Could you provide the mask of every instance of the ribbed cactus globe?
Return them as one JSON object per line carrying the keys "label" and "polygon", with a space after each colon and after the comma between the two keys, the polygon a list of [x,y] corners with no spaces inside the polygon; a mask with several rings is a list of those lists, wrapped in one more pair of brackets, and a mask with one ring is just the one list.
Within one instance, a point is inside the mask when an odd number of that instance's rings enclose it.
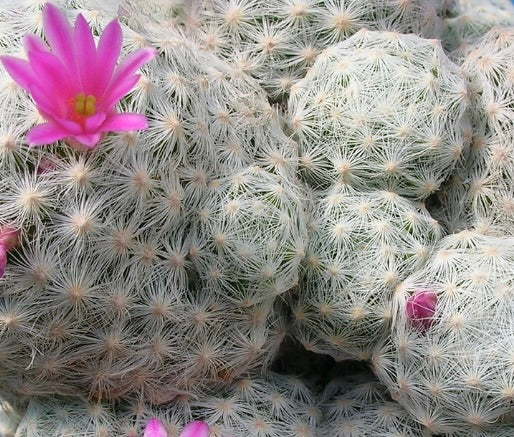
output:
{"label": "ribbed cactus globe", "polygon": [[297,84],[289,100],[290,125],[299,144],[301,170],[304,180],[314,188],[327,187],[336,182],[343,182],[361,190],[386,189],[412,199],[424,199],[439,188],[442,183],[452,172],[455,166],[465,155],[471,136],[466,110],[468,106],[467,88],[463,77],[456,66],[447,58],[438,40],[427,40],[414,35],[405,35],[393,32],[376,32],[363,29],[345,41],[327,48],[318,58],[304,79]]}
{"label": "ribbed cactus globe", "polygon": [[298,292],[293,298],[293,314],[296,333],[306,348],[341,359],[349,357],[366,360],[371,354],[371,348],[382,338],[389,335],[392,316],[392,298],[396,287],[408,276],[422,267],[442,235],[442,228],[422,207],[390,191],[360,192],[343,185],[336,185],[325,193],[318,193],[309,227],[311,231]]}
{"label": "ribbed cactus globe", "polygon": [[459,166],[451,182],[442,195],[442,203],[441,218],[446,222],[449,229],[461,230],[467,227],[472,227],[484,232],[499,235],[514,235],[514,110],[511,103],[514,98],[514,30],[510,28],[495,27],[473,45],[463,63],[461,69],[467,79],[471,104],[470,108],[473,124],[473,138],[469,158]]}

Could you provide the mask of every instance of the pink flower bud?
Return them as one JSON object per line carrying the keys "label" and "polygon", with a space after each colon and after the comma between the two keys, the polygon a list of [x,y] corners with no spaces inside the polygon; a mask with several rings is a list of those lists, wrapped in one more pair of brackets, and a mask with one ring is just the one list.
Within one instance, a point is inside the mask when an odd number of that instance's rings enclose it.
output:
{"label": "pink flower bud", "polygon": [[48,159],[42,159],[38,166],[36,170],[36,172],[38,175],[46,173],[51,171],[55,169],[56,167],[55,163],[52,160]]}
{"label": "pink flower bud", "polygon": [[0,277],[4,277],[2,276],[4,275],[7,263],[7,251],[3,245],[0,245]]}
{"label": "pink flower bud", "polygon": [[429,328],[433,322],[433,317],[437,303],[437,294],[431,291],[419,290],[408,298],[406,306],[406,311],[407,317],[413,326],[421,330],[425,330]]}
{"label": "pink flower bud", "polygon": [[5,251],[8,251],[17,246],[19,242],[20,231],[12,227],[8,226],[0,227],[0,243],[4,248]]}
{"label": "pink flower bud", "polygon": [[144,437],[167,437],[167,433],[166,429],[162,423],[158,419],[154,418],[153,418],[151,419],[150,419],[145,428],[144,433]]}

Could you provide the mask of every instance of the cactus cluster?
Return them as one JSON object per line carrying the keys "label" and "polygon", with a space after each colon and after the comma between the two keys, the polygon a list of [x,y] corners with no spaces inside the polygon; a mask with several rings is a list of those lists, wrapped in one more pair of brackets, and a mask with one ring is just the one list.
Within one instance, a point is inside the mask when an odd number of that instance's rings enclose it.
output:
{"label": "cactus cluster", "polygon": [[[16,6],[0,4],[0,327],[0,437],[139,437],[152,418],[160,420],[169,436],[178,437],[185,424],[195,419],[207,422],[211,437],[333,437],[378,436],[509,437],[514,431],[514,152],[514,7],[507,0],[111,0],[23,0]],[[104,78],[120,101],[110,108],[107,91],[99,92],[85,76],[101,64],[113,74]],[[118,65],[106,55],[108,46],[122,50]],[[303,353],[288,349],[300,343]]]}
{"label": "cactus cluster", "polygon": [[237,68],[255,77],[273,99],[279,101],[288,95],[290,90],[314,62],[318,54],[329,46],[348,38],[363,28],[420,34],[426,37],[438,37],[442,26],[441,19],[431,1],[423,0],[404,1],[390,0],[368,0],[364,2],[359,0],[209,0],[196,2],[196,6],[186,11],[185,28],[197,38],[202,47],[229,61]]}
{"label": "cactus cluster", "polygon": [[31,401],[23,420],[19,426],[17,436],[23,437],[36,436],[46,436],[63,437],[73,435],[100,437],[118,435],[129,437],[139,437],[147,421],[152,417],[157,417],[164,425],[170,437],[177,437],[179,431],[192,417],[200,417],[210,425],[210,436],[217,437],[239,436],[300,437],[313,437],[317,435],[315,430],[320,421],[321,412],[316,400],[307,387],[297,378],[278,375],[271,373],[265,378],[254,375],[248,375],[234,381],[223,389],[192,392],[185,394],[172,406],[155,407],[149,404],[125,402],[114,409],[111,404],[59,398]]}
{"label": "cactus cluster", "polygon": [[[69,394],[79,389],[86,396],[117,398],[134,393],[156,402],[164,402],[191,385],[209,379],[231,378],[255,365],[269,361],[283,326],[273,309],[273,299],[296,284],[303,249],[302,194],[287,175],[294,177],[295,144],[281,132],[263,92],[251,78],[237,75],[219,59],[195,49],[177,34],[170,33],[168,41],[154,41],[162,57],[144,72],[138,86],[123,103],[130,110],[146,109],[150,128],[143,132],[107,136],[102,147],[86,155],[63,144],[43,150],[29,150],[22,143],[22,132],[13,119],[7,146],[1,159],[0,222],[21,230],[22,240],[31,242],[12,254],[11,266],[4,279],[0,301],[2,386],[16,395]],[[14,88],[10,102],[35,113],[34,105],[23,90]],[[166,378],[160,372],[167,367]]]}

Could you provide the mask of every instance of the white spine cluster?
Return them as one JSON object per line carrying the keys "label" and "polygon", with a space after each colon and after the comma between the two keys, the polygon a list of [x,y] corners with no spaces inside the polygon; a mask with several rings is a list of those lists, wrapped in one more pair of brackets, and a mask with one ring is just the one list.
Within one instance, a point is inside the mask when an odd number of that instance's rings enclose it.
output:
{"label": "white spine cluster", "polygon": [[468,147],[466,110],[468,103],[465,81],[455,65],[447,58],[437,40],[426,40],[413,35],[402,35],[397,33],[362,30],[348,40],[326,49],[291,95],[289,102],[290,123],[300,146],[300,162],[305,181],[314,186],[327,186],[334,182],[344,182],[362,190],[377,188],[391,190],[409,198],[422,199],[433,193],[450,174]]}
{"label": "white spine cluster", "polygon": [[421,267],[427,259],[433,247],[441,237],[442,230],[436,221],[431,218],[426,211],[394,193],[383,191],[359,193],[344,187],[335,187],[316,201],[310,229],[312,229],[298,294],[292,310],[295,324],[296,334],[307,349],[330,355],[337,359],[351,357],[364,360],[369,358],[371,348],[382,338],[388,335],[392,313],[391,302],[395,288],[401,281]]}
{"label": "white spine cluster", "polygon": [[[396,291],[392,337],[374,351],[372,361],[374,371],[388,387],[393,398],[398,402],[419,422],[435,433],[457,435],[490,436],[497,429],[512,423],[509,417],[513,412],[514,384],[513,374],[514,329],[512,323],[513,312],[514,274],[512,267],[514,260],[514,241],[510,238],[495,238],[468,231],[463,231],[443,239],[432,257],[422,270],[406,280]],[[423,329],[409,320],[406,306],[408,297],[420,290],[438,294],[433,318]]]}
{"label": "white spine cluster", "polygon": [[484,232],[512,235],[514,230],[514,110],[511,103],[514,96],[514,31],[510,28],[494,28],[478,41],[465,59],[462,69],[469,83],[473,132],[473,138],[469,157],[458,169],[454,183],[449,186],[443,194],[443,208],[450,208],[454,211],[449,227],[457,227],[451,221],[476,228]]}

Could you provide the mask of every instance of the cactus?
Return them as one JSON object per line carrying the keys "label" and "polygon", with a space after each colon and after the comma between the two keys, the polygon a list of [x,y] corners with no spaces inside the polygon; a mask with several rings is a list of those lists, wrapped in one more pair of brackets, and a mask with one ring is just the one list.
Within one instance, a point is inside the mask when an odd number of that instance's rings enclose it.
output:
{"label": "cactus", "polygon": [[444,20],[444,27],[442,39],[444,48],[450,53],[450,57],[461,63],[472,48],[473,44],[477,41],[491,29],[496,26],[503,27],[510,27],[514,26],[514,7],[508,2],[509,8],[496,7],[487,3],[476,5],[469,9],[462,5],[457,9],[459,13],[455,16],[449,17]]}
{"label": "cactus", "polygon": [[471,226],[482,232],[499,235],[512,235],[514,222],[514,195],[512,167],[514,158],[514,143],[513,128],[514,112],[509,102],[514,96],[512,69],[514,60],[514,32],[508,28],[494,28],[474,45],[462,66],[463,71],[469,83],[470,97],[470,108],[473,124],[473,139],[469,158],[458,167],[453,179],[441,195],[442,206],[437,214],[449,229],[461,230]]}
{"label": "cactus", "polygon": [[[23,0],[0,10],[0,166],[0,398],[10,403],[9,420],[22,417],[16,436],[140,436],[153,417],[174,437],[193,419],[207,422],[213,437],[307,437],[373,435],[507,437],[513,426],[512,240],[514,201],[512,186],[512,28],[495,28],[481,37],[494,24],[512,25],[514,7],[502,0],[484,6],[479,0],[148,0],[58,0],[50,7],[42,0]],[[332,368],[300,377],[275,375],[270,369],[303,370],[286,345],[278,355],[279,345],[288,334],[310,349],[313,368]],[[429,215],[423,201],[451,233],[462,228],[476,229],[444,237],[442,227]],[[103,88],[95,85],[102,71],[113,71]],[[110,92],[124,97],[115,105],[105,102]],[[363,370],[368,360],[381,381]],[[123,61],[114,66],[121,37]],[[56,6],[77,24],[71,29]],[[438,39],[460,66],[451,63]],[[110,44],[113,56],[99,55]]]}
{"label": "cactus", "polygon": [[290,124],[299,143],[301,171],[305,181],[314,187],[326,187],[335,182],[345,182],[360,190],[387,189],[412,199],[424,199],[439,188],[465,153],[468,147],[469,126],[465,111],[467,107],[467,91],[464,80],[455,65],[450,62],[436,40],[425,40],[413,35],[403,35],[396,33],[361,30],[351,38],[328,49],[319,57],[307,76],[300,82],[289,100]]}
{"label": "cactus", "polygon": [[[468,231],[464,231],[443,238],[436,251],[424,268],[407,279],[396,291],[391,338],[375,349],[372,360],[373,368],[382,382],[387,385],[393,398],[402,405],[416,420],[434,433],[453,435],[487,435],[511,424],[512,404],[514,385],[512,378],[512,353],[514,333],[511,321],[514,280],[512,265],[514,255],[512,238],[495,238]],[[436,294],[435,310],[432,314],[431,323],[421,326],[413,320],[408,308],[409,297],[422,290]]]}
{"label": "cactus", "polygon": [[428,434],[426,429],[415,422],[401,406],[390,399],[386,387],[374,379],[348,387],[347,382],[344,378],[334,380],[321,396],[322,403],[321,408],[323,412],[323,420],[320,426],[320,437],[339,437],[372,435],[383,436],[420,437]]}
{"label": "cactus", "polygon": [[296,334],[308,350],[331,355],[337,360],[351,357],[364,360],[369,358],[372,346],[389,333],[392,310],[390,303],[395,289],[401,281],[421,267],[426,261],[433,247],[441,237],[442,229],[423,209],[391,192],[381,191],[366,193],[357,192],[347,187],[336,186],[317,198],[310,226],[312,230],[306,256],[304,270],[297,295],[292,295],[292,308]]}

